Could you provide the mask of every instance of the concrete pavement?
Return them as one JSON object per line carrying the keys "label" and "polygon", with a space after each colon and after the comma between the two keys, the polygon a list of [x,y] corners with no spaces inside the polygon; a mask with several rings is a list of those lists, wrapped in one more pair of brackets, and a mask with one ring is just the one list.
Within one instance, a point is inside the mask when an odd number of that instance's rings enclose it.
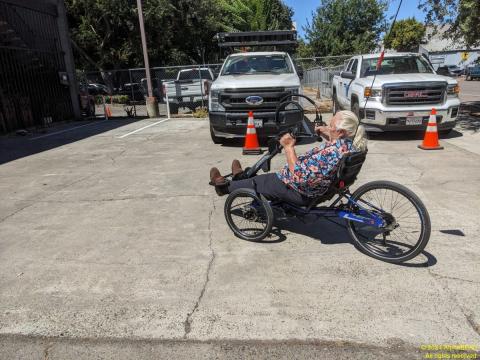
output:
{"label": "concrete pavement", "polygon": [[[378,136],[370,142],[368,159],[355,188],[370,180],[388,179],[407,185],[423,199],[432,217],[432,236],[424,254],[405,267],[379,262],[358,252],[350,243],[346,230],[324,221],[307,225],[297,222],[281,224],[280,234],[265,243],[249,243],[233,237],[223,217],[224,198],[218,198],[207,184],[208,170],[212,165],[227,170],[233,157],[249,165],[255,157],[241,157],[241,149],[233,144],[221,147],[210,142],[207,121],[175,119],[152,125],[156,120],[103,122],[43,138],[1,139],[0,149],[12,149],[24,145],[29,151],[0,155],[1,201],[0,212],[0,353],[9,358],[72,358],[113,358],[152,357],[208,358],[253,357],[422,358],[421,344],[479,344],[480,304],[479,228],[477,210],[480,206],[480,156],[474,148],[479,135],[472,132],[475,141],[461,141],[467,137],[459,131],[442,141],[446,150],[430,152],[418,150],[416,136]],[[272,167],[278,168],[285,160],[278,156]],[[311,145],[300,145],[300,151],[308,149]]]}

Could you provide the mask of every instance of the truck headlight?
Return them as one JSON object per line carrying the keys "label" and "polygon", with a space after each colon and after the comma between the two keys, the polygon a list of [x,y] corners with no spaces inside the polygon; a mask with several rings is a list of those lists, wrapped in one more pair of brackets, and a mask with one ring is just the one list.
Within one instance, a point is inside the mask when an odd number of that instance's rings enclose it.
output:
{"label": "truck headlight", "polygon": [[382,96],[382,90],[381,88],[377,88],[365,87],[364,92],[364,97],[367,98],[381,98]]}
{"label": "truck headlight", "polygon": [[460,91],[459,86],[458,84],[454,84],[452,85],[448,85],[447,89],[447,93],[448,97],[450,97],[454,98],[458,97],[459,91]]}
{"label": "truck headlight", "polygon": [[[285,91],[290,93],[291,94],[300,94],[299,87],[287,87],[286,86]],[[291,104],[290,104],[285,107],[285,110],[294,110],[298,109],[295,105]],[[290,100],[298,102],[299,101],[299,97],[295,96],[293,96],[289,98],[285,101],[289,101]],[[302,105],[301,102],[300,105]]]}
{"label": "truck headlight", "polygon": [[220,91],[218,90],[212,90],[214,89],[210,90],[209,103],[209,111],[225,111],[225,108],[220,104],[219,99],[219,95]]}

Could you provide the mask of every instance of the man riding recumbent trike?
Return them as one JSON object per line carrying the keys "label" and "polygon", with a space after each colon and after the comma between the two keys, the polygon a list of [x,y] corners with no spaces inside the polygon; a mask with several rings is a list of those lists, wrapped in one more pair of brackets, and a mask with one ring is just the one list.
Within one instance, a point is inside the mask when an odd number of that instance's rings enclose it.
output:
{"label": "man riding recumbent trike", "polygon": [[[339,111],[331,120],[328,126],[323,123],[316,108],[315,133],[325,138],[325,142],[302,155],[297,155],[295,151],[296,140],[315,135],[303,132],[297,128],[288,130],[269,142],[268,153],[250,168],[242,169],[238,160],[233,161],[231,174],[222,176],[216,167],[210,170],[210,184],[214,186],[218,195],[229,194],[226,200],[224,210],[227,223],[236,236],[246,240],[261,241],[270,234],[275,217],[293,216],[302,218],[308,215],[327,218],[337,217],[345,220],[348,232],[356,247],[372,257],[392,263],[400,263],[413,258],[423,251],[429,239],[431,230],[429,214],[421,200],[410,190],[404,186],[390,181],[374,181],[362,185],[352,194],[349,189],[356,179],[367,156],[367,142],[364,129],[355,114],[349,111]],[[288,163],[278,172],[269,173],[271,159],[283,150]],[[291,103],[304,110],[296,101],[282,101],[276,112]],[[266,174],[256,175],[261,168]],[[315,105],[311,99],[301,95],[309,101]],[[320,206],[329,201],[329,206]]]}

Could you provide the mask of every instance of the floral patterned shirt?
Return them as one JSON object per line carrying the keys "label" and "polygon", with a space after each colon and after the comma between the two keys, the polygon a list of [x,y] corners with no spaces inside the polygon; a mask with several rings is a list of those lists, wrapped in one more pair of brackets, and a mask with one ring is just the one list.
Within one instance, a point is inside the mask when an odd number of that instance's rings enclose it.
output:
{"label": "floral patterned shirt", "polygon": [[330,186],[331,180],[337,168],[339,162],[345,153],[355,152],[351,139],[338,139],[334,142],[324,142],[321,146],[316,147],[302,155],[298,156],[298,160],[295,164],[293,174],[290,170],[288,164],[283,167],[277,174],[280,180],[301,194],[308,197],[314,197],[322,194]]}

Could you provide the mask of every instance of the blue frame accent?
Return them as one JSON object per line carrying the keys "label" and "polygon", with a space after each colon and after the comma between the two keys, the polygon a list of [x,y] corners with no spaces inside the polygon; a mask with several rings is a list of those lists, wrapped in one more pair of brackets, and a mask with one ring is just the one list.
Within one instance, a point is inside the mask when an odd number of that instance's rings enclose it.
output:
{"label": "blue frame accent", "polygon": [[[348,220],[353,221],[378,228],[383,228],[386,224],[382,217],[371,211],[366,210],[355,201],[348,195],[344,195],[350,203],[355,204],[359,209],[359,211],[355,213],[351,211],[337,208],[335,206],[343,196],[340,196],[333,204],[328,207],[315,207],[309,210],[299,207],[289,203],[282,203],[301,215],[313,214],[322,217],[337,217]],[[367,202],[364,202],[370,206],[375,207]],[[277,204],[273,203],[270,205],[274,206]]]}

